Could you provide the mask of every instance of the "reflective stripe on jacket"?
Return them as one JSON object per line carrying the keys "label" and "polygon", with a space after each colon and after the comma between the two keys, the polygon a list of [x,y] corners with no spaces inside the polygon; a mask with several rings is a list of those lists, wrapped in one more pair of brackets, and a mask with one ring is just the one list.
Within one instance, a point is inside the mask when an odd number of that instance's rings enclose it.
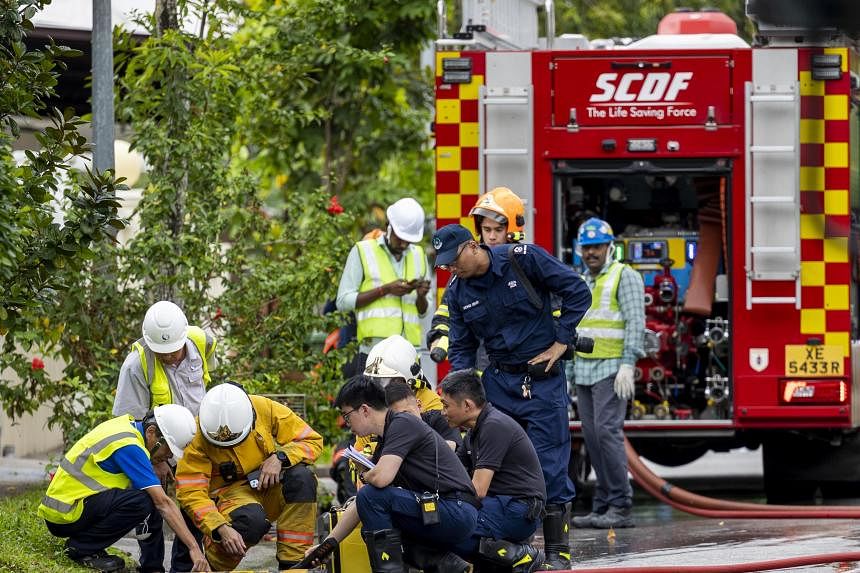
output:
{"label": "reflective stripe on jacket", "polygon": [[622,263],[615,261],[602,273],[595,280],[593,289],[591,306],[577,328],[579,335],[592,338],[594,342],[594,349],[592,353],[587,354],[577,353],[582,357],[592,359],[621,358],[624,346],[624,327],[625,323],[617,299],[617,292],[622,272],[626,265]]}
{"label": "reflective stripe on jacket", "polygon": [[[417,296],[414,290],[402,296],[388,295],[378,298],[369,304],[355,310],[357,329],[357,337],[359,341],[371,338],[386,338],[392,335],[402,335],[417,348],[421,343],[421,333],[420,318],[416,304]],[[365,240],[357,243],[363,271],[363,279],[358,293],[367,292],[399,279],[409,281],[415,279],[424,280],[426,273],[426,258],[421,248],[410,244],[404,254],[403,276],[397,275],[383,244],[376,240]]]}
{"label": "reflective stripe on jacket", "polygon": [[[144,379],[150,387],[151,401],[151,408],[161,405],[172,404],[173,400],[169,382],[161,361],[157,360],[154,354],[141,338],[131,345],[139,354]],[[196,326],[188,326],[188,337],[194,344],[202,358],[203,366],[203,376],[204,386],[208,387],[211,380],[208,365],[208,360],[214,351],[216,344],[216,340],[207,334],[200,328]],[[154,372],[151,378],[149,372]]]}
{"label": "reflective stripe on jacket", "polygon": [[[256,417],[253,429],[243,441],[231,447],[218,447],[207,441],[199,430],[177,463],[176,480],[177,499],[182,507],[191,517],[197,527],[210,537],[215,529],[230,521],[218,509],[214,500],[222,489],[232,487],[248,487],[247,474],[260,467],[265,460],[277,451],[283,451],[287,456],[291,465],[302,463],[313,464],[322,450],[323,438],[287,406],[262,396],[250,395]],[[234,463],[236,479],[229,483],[221,476],[220,466]]]}
{"label": "reflective stripe on jacket", "polygon": [[134,418],[130,415],[124,415],[104,422],[97,426],[78,441],[64,456],[38,508],[38,515],[47,521],[58,524],[73,523],[79,519],[84,507],[83,500],[90,496],[111,489],[126,489],[132,484],[125,473],[116,474],[105,471],[97,464],[111,456],[116,450],[129,445],[136,445],[142,448],[149,457],[143,437],[132,425]]}

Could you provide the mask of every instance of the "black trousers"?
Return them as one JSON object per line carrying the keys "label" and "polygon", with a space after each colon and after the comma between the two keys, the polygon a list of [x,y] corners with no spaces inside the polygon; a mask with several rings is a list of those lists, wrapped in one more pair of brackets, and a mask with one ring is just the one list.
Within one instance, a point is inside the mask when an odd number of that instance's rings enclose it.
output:
{"label": "black trousers", "polygon": [[[46,522],[49,532],[58,537],[68,538],[66,544],[70,557],[77,558],[92,555],[111,546],[151,514],[157,515],[158,519],[149,521],[151,534],[148,539],[139,541],[141,549],[141,570],[146,571],[163,571],[164,546],[161,515],[156,511],[149,494],[142,490],[129,490],[111,489],[91,496],[85,499],[83,512],[76,522],[68,524],[57,524]],[[158,548],[159,542],[161,549],[159,555]]]}

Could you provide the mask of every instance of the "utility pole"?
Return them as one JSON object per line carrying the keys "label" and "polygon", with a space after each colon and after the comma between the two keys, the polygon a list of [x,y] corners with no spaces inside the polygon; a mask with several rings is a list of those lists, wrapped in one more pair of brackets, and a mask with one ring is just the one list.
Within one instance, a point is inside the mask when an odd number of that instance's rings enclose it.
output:
{"label": "utility pole", "polygon": [[96,173],[115,168],[114,145],[114,129],[113,58],[111,4],[110,0],[92,0],[93,18],[91,41],[92,49],[92,119],[94,148],[93,153],[93,167]]}

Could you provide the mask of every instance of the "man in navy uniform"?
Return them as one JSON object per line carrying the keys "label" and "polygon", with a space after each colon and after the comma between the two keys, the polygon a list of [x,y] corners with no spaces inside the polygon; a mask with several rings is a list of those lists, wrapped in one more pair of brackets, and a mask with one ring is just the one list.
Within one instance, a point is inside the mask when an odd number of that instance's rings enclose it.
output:
{"label": "man in navy uniform", "polygon": [[[433,245],[437,252],[436,266],[450,271],[454,276],[448,287],[450,322],[449,360],[454,370],[474,367],[479,341],[484,341],[491,362],[482,377],[488,401],[523,425],[536,450],[542,467],[547,490],[546,516],[543,521],[546,555],[545,568],[553,571],[570,569],[569,526],[570,503],[576,494],[567,472],[570,450],[567,388],[563,370],[557,362],[576,341],[576,326],[591,304],[591,295],[586,284],[576,272],[536,245],[504,245],[491,248],[477,243],[467,229],[459,225],[446,225],[433,236]],[[551,294],[561,299],[561,315],[555,323],[552,313]]]}

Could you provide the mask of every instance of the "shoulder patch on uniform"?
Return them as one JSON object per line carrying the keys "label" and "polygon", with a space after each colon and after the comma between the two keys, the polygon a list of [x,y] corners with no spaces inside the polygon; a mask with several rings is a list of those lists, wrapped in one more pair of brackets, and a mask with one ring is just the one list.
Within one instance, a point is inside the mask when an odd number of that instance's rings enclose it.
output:
{"label": "shoulder patch on uniform", "polygon": [[513,248],[513,252],[516,254],[525,254],[527,251],[527,247],[524,245],[518,245]]}

